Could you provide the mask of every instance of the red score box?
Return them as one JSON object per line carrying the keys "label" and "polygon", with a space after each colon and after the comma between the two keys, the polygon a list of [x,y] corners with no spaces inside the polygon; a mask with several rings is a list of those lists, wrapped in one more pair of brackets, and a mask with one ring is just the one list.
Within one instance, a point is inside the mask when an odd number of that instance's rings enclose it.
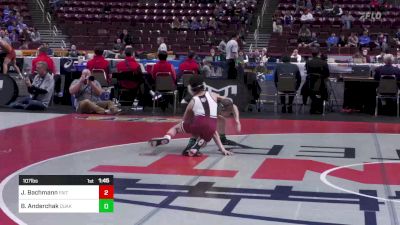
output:
{"label": "red score box", "polygon": [[113,199],[114,197],[114,186],[112,185],[100,185],[99,188],[99,199]]}

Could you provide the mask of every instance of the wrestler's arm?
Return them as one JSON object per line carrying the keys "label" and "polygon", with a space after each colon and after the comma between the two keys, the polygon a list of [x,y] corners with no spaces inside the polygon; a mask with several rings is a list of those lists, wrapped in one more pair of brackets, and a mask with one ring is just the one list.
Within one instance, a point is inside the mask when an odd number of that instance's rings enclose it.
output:
{"label": "wrestler's arm", "polygon": [[233,115],[235,122],[237,132],[241,132],[241,127],[240,116],[239,111],[236,105],[234,103],[233,105]]}
{"label": "wrestler's arm", "polygon": [[217,131],[216,131],[213,136],[213,139],[214,141],[217,145],[219,149],[219,151],[221,151],[223,155],[227,156],[229,155],[233,155],[233,153],[229,151],[226,150],[223,145],[220,139],[220,137]]}

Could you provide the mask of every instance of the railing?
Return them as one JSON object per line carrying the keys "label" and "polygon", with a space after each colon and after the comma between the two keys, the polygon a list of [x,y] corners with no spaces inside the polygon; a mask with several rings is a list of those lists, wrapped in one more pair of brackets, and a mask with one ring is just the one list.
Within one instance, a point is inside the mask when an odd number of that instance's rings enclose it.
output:
{"label": "railing", "polygon": [[255,47],[256,49],[258,46],[258,41],[259,35],[259,31],[257,28],[254,33]]}

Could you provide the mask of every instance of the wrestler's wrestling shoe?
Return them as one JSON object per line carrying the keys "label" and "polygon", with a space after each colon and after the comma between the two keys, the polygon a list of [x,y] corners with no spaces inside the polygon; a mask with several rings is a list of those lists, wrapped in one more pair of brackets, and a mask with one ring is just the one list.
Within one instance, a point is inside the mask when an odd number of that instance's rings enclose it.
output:
{"label": "wrestler's wrestling shoe", "polygon": [[164,137],[156,138],[154,138],[149,141],[149,145],[152,147],[156,147],[160,145],[165,145],[169,143],[170,140],[171,139],[165,136]]}
{"label": "wrestler's wrestling shoe", "polygon": [[195,141],[193,145],[191,147],[190,144],[191,142],[192,144],[194,139],[191,138],[189,142],[189,144],[185,149],[182,154],[182,155],[192,157],[197,157],[202,156],[202,153],[200,152],[200,148],[204,147],[207,143],[205,140],[200,138]]}
{"label": "wrestler's wrestling shoe", "polygon": [[225,145],[236,145],[238,144],[234,141],[227,139],[225,135],[220,135],[220,139],[222,144]]}

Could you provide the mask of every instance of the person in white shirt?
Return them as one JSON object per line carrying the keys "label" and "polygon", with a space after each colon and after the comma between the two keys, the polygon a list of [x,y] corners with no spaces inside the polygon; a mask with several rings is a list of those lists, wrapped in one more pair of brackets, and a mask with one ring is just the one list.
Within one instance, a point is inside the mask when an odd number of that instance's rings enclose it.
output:
{"label": "person in white shirt", "polygon": [[300,63],[302,59],[301,55],[298,54],[298,49],[294,49],[291,56],[291,59],[296,59],[297,62]]}
{"label": "person in white shirt", "polygon": [[228,66],[228,79],[236,79],[237,77],[236,60],[238,57],[239,48],[237,40],[238,40],[239,36],[240,35],[236,34],[234,36],[233,34],[231,40],[227,43],[226,48],[226,58]]}
{"label": "person in white shirt", "polygon": [[314,18],[310,11],[309,11],[306,9],[305,9],[302,16],[301,16],[300,20],[303,22],[309,22],[314,21]]}
{"label": "person in white shirt", "polygon": [[162,37],[158,37],[157,40],[157,44],[159,44],[158,52],[164,52],[162,51],[167,52],[168,52],[167,50],[167,46],[164,42],[164,38]]}

